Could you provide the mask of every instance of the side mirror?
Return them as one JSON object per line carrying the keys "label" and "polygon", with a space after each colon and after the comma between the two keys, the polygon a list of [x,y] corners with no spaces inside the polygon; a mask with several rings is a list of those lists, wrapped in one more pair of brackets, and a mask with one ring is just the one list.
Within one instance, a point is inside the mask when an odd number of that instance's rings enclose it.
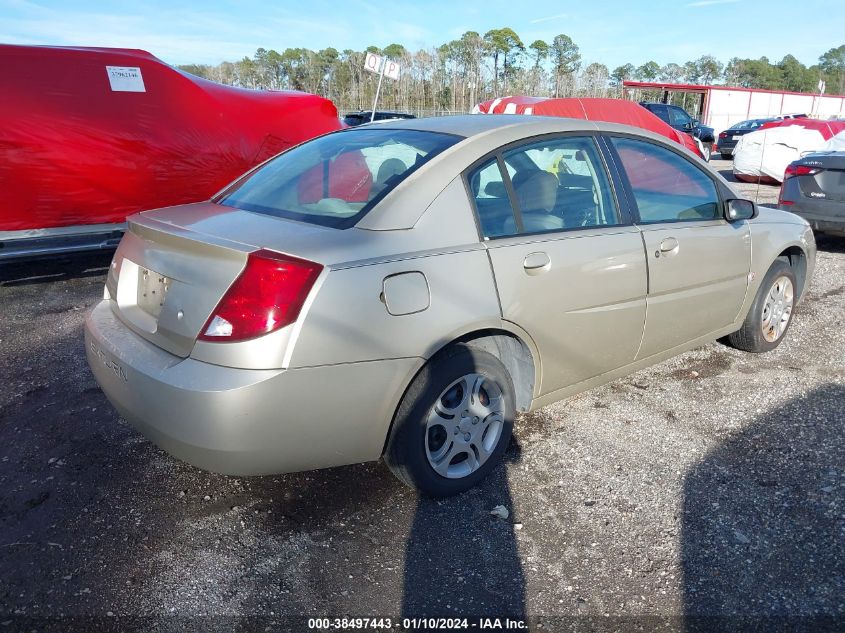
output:
{"label": "side mirror", "polygon": [[744,199],[729,199],[726,204],[725,219],[729,222],[736,222],[744,220],[750,220],[758,215],[757,205],[753,201]]}
{"label": "side mirror", "polygon": [[694,120],[691,120],[684,123],[683,128],[686,131],[691,131],[695,129],[695,124]]}

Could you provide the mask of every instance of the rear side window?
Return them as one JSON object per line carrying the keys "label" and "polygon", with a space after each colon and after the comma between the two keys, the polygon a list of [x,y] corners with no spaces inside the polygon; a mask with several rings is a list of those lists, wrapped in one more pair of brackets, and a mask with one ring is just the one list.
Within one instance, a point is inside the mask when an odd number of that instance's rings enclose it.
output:
{"label": "rear side window", "polygon": [[706,220],[722,218],[720,201],[715,184],[707,175],[685,158],[659,145],[633,139],[613,137],[612,141],[620,157],[622,164],[630,182],[638,209],[641,223],[664,222],[684,220]]}
{"label": "rear side window", "polygon": [[593,139],[580,137],[566,137],[549,139],[514,148],[504,152],[503,158],[519,213],[515,214],[498,162],[494,157],[470,172],[469,182],[483,234],[487,238],[579,228],[614,225],[620,222],[606,173]]}
{"label": "rear side window", "polygon": [[351,227],[388,193],[415,170],[441,152],[461,140],[459,136],[412,130],[376,129],[346,130],[314,139],[279,155],[225,191],[215,202],[252,212],[339,228]]}

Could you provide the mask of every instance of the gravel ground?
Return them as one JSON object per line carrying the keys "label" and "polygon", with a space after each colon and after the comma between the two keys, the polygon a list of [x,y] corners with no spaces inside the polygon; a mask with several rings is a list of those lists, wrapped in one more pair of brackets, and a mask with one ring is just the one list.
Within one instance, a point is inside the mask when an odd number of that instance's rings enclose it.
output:
{"label": "gravel ground", "polygon": [[[479,488],[447,501],[423,500],[397,482],[381,463],[275,477],[234,478],[202,472],[166,455],[121,421],[103,397],[87,368],[82,347],[83,316],[100,298],[108,257],[0,267],[0,631],[45,622],[25,618],[60,617],[59,626],[108,626],[176,630],[222,622],[225,630],[256,625],[248,616],[411,616],[456,614],[529,616],[547,629],[616,630],[640,626],[682,630],[739,629],[743,622],[754,630],[837,628],[845,623],[845,346],[845,240],[820,239],[817,273],[785,342],[772,354],[748,355],[715,343],[601,388],[520,418],[506,464]],[[490,510],[501,503],[511,511],[507,520],[491,517]]]}

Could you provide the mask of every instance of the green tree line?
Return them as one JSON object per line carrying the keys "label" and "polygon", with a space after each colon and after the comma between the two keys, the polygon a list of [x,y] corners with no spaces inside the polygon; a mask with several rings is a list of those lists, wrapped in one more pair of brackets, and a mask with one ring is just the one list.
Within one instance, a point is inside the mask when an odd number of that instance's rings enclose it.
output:
{"label": "green tree line", "polygon": [[826,80],[828,94],[845,94],[845,44],[821,54],[817,64],[807,67],[790,54],[777,63],[763,57],[757,60],[732,58],[725,64],[709,54],[683,63],[649,61],[639,66],[624,64],[612,70],[598,61],[584,65],[579,47],[569,36],[560,33],[549,42],[540,39],[526,44],[513,29],[506,27],[483,33],[468,31],[459,38],[434,48],[412,51],[397,43],[381,48],[370,46],[365,51],[326,49],[287,48],[281,52],[260,47],[253,57],[231,62],[225,61],[216,66],[192,64],[179,66],[184,71],[225,84],[254,89],[293,89],[319,94],[332,100],[341,111],[371,108],[378,77],[362,68],[367,51],[379,53],[400,64],[403,72],[399,81],[384,80],[379,107],[426,113],[469,111],[479,101],[510,94],[562,97],[573,96],[603,97],[620,95],[624,80],[661,81],[674,83],[721,84],[764,89],[816,92],[819,79]]}

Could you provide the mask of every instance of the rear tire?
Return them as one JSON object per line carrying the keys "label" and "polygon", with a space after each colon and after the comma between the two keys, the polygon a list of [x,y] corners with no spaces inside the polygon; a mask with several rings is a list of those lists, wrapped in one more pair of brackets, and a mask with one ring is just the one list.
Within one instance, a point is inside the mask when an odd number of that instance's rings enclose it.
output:
{"label": "rear tire", "polygon": [[732,160],[733,156],[732,154],[720,153],[722,159],[727,160]]}
{"label": "rear tire", "polygon": [[513,382],[506,369],[496,357],[489,353],[464,344],[458,344],[448,349],[428,362],[414,379],[405,394],[397,410],[384,458],[387,465],[400,480],[428,496],[443,497],[460,493],[476,485],[495,468],[510,443],[515,411]]}
{"label": "rear tire", "polygon": [[728,336],[729,343],[734,347],[741,350],[754,353],[768,352],[776,348],[784,338],[791,324],[797,297],[797,283],[791,267],[786,261],[779,259],[773,263],[762,282],[741,329]]}

